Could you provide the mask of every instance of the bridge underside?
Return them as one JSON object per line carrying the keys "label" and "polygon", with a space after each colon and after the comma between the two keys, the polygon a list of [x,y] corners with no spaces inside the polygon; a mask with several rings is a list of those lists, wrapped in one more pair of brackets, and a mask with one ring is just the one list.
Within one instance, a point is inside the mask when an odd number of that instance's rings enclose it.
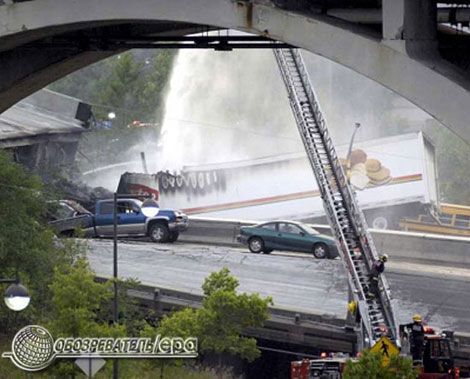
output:
{"label": "bridge underside", "polygon": [[[132,3],[122,0],[84,0],[67,4],[56,0],[34,0],[0,6],[0,66],[2,70],[0,81],[0,111],[5,110],[22,98],[73,71],[121,51],[112,41],[119,40],[140,40],[144,38],[185,35],[220,28],[234,29],[265,36],[300,47],[339,63],[381,84],[406,98],[427,112],[469,142],[470,130],[468,126],[468,105],[470,101],[470,84],[468,71],[470,38],[464,33],[456,33],[454,29],[437,24],[436,3],[430,0],[417,2],[412,0],[364,0],[352,3],[346,0],[325,1],[307,0],[260,1],[210,0],[162,1],[137,0]],[[341,6],[362,6],[358,9],[332,9]]]}

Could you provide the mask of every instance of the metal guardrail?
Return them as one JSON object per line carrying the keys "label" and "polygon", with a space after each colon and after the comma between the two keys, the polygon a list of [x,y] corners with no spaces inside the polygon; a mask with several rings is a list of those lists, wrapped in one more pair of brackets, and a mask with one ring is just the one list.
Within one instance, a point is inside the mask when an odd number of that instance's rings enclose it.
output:
{"label": "metal guardrail", "polygon": [[[353,331],[346,328],[345,320],[329,315],[297,310],[292,310],[276,307],[270,307],[270,317],[265,323],[264,328],[248,328],[244,331],[244,335],[280,342],[284,342],[326,350],[352,352],[356,341],[356,335]],[[159,314],[166,314],[178,309],[187,307],[200,308],[204,297],[201,295],[168,288],[141,285],[136,288],[128,290],[128,295],[138,299],[145,306],[154,310]],[[98,277],[98,281],[107,281],[107,277]]]}
{"label": "metal guardrail", "polygon": [[[423,233],[370,229],[379,253],[387,253],[390,257],[405,260],[421,260],[457,264],[470,264],[470,238]],[[180,240],[186,242],[211,243],[234,246],[240,246],[236,239],[241,226],[254,225],[261,221],[241,220],[232,220],[196,217],[190,217],[190,222],[188,230],[180,235]],[[326,225],[316,225],[312,226],[322,233],[331,235],[330,227]]]}
{"label": "metal guardrail", "polygon": [[[312,311],[292,310],[275,307],[270,307],[270,317],[263,328],[247,328],[243,333],[248,336],[279,342],[286,342],[303,346],[313,347],[319,350],[338,351],[352,353],[356,340],[356,333],[346,326],[346,321],[331,315],[316,313]],[[128,295],[137,299],[145,306],[154,310],[160,314],[167,314],[173,311],[187,307],[197,308],[201,307],[203,297],[202,295],[169,288],[141,285],[136,288],[128,290]],[[460,365],[470,365],[470,333],[463,333],[455,332],[452,337],[454,354]],[[98,277],[98,281],[105,281],[110,278]]]}

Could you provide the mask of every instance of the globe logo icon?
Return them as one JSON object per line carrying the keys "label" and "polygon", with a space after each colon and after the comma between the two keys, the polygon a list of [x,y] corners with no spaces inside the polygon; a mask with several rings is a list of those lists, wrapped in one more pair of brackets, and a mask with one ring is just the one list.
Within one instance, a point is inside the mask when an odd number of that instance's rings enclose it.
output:
{"label": "globe logo icon", "polygon": [[47,366],[54,358],[53,350],[54,340],[48,330],[40,326],[34,325],[29,325],[20,330],[15,336],[12,342],[12,350],[14,361],[20,367],[32,371],[39,370]]}

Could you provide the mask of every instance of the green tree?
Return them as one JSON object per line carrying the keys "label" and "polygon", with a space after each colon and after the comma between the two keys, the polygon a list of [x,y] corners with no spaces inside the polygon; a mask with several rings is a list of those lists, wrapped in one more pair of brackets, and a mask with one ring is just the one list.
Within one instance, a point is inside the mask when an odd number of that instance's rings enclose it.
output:
{"label": "green tree", "polygon": [[470,145],[440,124],[434,121],[430,121],[424,130],[426,134],[430,136],[436,147],[436,155],[438,178],[441,200],[442,202],[446,202],[466,205],[470,205],[470,161],[468,158],[470,155]]}
{"label": "green tree", "polygon": [[[53,280],[51,286],[53,308],[51,309],[50,318],[47,327],[55,337],[111,337],[126,336],[126,329],[124,325],[111,325],[108,318],[99,319],[97,315],[102,305],[110,301],[112,296],[111,286],[112,282],[99,283],[95,281],[95,276],[84,257],[79,257],[72,265],[55,268]],[[77,369],[73,362],[62,362],[57,363],[50,368],[51,372],[62,377],[66,375],[76,375]]]}
{"label": "green tree", "polygon": [[52,276],[53,267],[70,262],[74,253],[69,249],[58,248],[54,246],[54,235],[45,225],[44,218],[46,210],[46,201],[50,195],[42,185],[40,178],[26,171],[21,165],[14,163],[9,155],[4,151],[0,151],[0,277],[7,278],[13,278],[18,275],[22,283],[28,288],[31,298],[31,303],[27,309],[15,315],[5,307],[0,307],[0,330],[14,330],[18,327],[43,314],[47,311],[50,295],[49,286]]}
{"label": "green tree", "polygon": [[143,121],[156,122],[159,118],[165,88],[169,78],[175,54],[174,50],[161,49],[152,51],[146,50],[132,50],[109,58],[84,68],[50,85],[51,89],[83,100],[95,105],[94,109],[99,117],[105,117],[110,110],[117,112],[116,122],[120,122],[121,118],[129,120],[136,119]]}
{"label": "green tree", "polygon": [[95,83],[94,100],[110,108],[106,109],[98,108],[101,116],[105,116],[109,110],[115,108],[117,122],[119,126],[127,125],[134,120],[150,122],[155,122],[159,119],[164,92],[171,70],[174,52],[169,50],[162,50],[145,58],[140,57],[132,52],[121,54],[115,58],[104,61],[107,67],[106,74]]}
{"label": "green tree", "polygon": [[344,373],[344,379],[414,379],[418,378],[418,372],[413,366],[411,359],[397,355],[391,357],[389,364],[385,365],[383,364],[381,354],[373,353],[366,349],[362,354],[358,361],[353,361],[349,360],[346,365]]}
{"label": "green tree", "polygon": [[102,332],[96,316],[98,311],[102,304],[111,299],[112,295],[111,286],[112,282],[100,283],[95,281],[93,272],[91,271],[85,258],[79,257],[73,265],[61,268],[55,268],[53,281],[51,285],[53,307],[52,312],[52,318],[48,325],[51,332],[58,337],[74,337],[95,336]]}
{"label": "green tree", "polygon": [[228,268],[224,267],[223,269],[217,272],[211,273],[209,277],[205,279],[205,280],[202,286],[203,292],[206,299],[217,292],[222,291],[232,293],[236,292],[236,290],[239,284],[238,279],[231,275]]}
{"label": "green tree", "polygon": [[[169,316],[163,318],[160,323],[157,330],[157,334],[159,333],[164,336],[176,336],[184,338],[197,336],[200,334],[199,315],[198,310],[191,308],[186,308],[179,311],[175,312]],[[143,333],[147,335],[155,335],[155,330],[153,327],[147,326]]]}
{"label": "green tree", "polygon": [[[166,336],[197,337],[200,352],[214,353],[219,355],[226,354],[234,355],[246,360],[251,361],[259,357],[260,352],[256,345],[256,339],[242,336],[243,329],[250,327],[262,327],[269,316],[268,306],[272,303],[272,299],[268,297],[263,299],[257,294],[236,293],[239,284],[238,280],[232,276],[228,268],[224,268],[218,272],[214,272],[205,280],[203,286],[204,297],[202,307],[198,309],[186,309],[176,312],[162,320],[158,326],[157,333]],[[152,329],[147,327],[146,334],[151,333]]]}
{"label": "green tree", "polygon": [[[139,288],[140,282],[136,279],[127,278],[122,280],[118,279],[118,320],[119,324],[125,325],[127,336],[139,336],[143,328],[147,325],[147,321],[153,322],[156,318],[156,312],[153,310],[148,308],[142,307],[139,299],[129,295],[129,291]],[[96,315],[96,318],[102,320],[109,320],[111,315],[113,314],[113,301],[104,301],[101,305]]]}
{"label": "green tree", "polygon": [[51,243],[50,236],[45,234],[46,230],[39,222],[45,210],[45,199],[42,184],[39,177],[28,174],[19,164],[14,163],[5,152],[1,150],[0,155],[0,205],[0,268],[11,267],[15,270],[21,268],[29,271],[40,259],[45,257],[41,248],[46,243]]}
{"label": "green tree", "polygon": [[220,271],[213,273],[206,279],[202,287],[204,292],[203,306],[199,311],[199,323],[200,331],[199,340],[202,351],[214,352],[219,355],[225,353],[238,356],[249,361],[256,359],[261,354],[256,345],[256,339],[242,336],[243,329],[250,327],[261,327],[269,317],[268,306],[273,303],[270,297],[263,299],[257,294],[237,294],[236,290],[239,285],[238,280],[230,274],[229,268],[224,268]]}
{"label": "green tree", "polygon": [[[249,327],[262,327],[269,316],[268,306],[273,303],[270,297],[262,298],[257,294],[236,293],[239,282],[230,272],[228,268],[224,268],[206,278],[202,286],[204,296],[202,307],[198,309],[186,308],[163,318],[156,328],[147,325],[142,332],[142,336],[153,338],[157,335],[172,337],[197,337],[199,353],[214,353],[219,359],[217,371],[217,377],[232,377],[230,372],[222,368],[222,354],[237,356],[250,362],[259,357],[260,352],[256,344],[256,339],[242,336],[243,330]],[[163,361],[151,362],[152,367],[157,366],[162,378],[170,377],[166,373],[183,364],[182,360]],[[184,360],[184,364],[188,365],[188,361]]]}
{"label": "green tree", "polygon": [[[111,129],[101,130],[97,129],[83,136],[79,147],[82,154],[90,160],[79,159],[79,166],[83,169],[94,168],[93,162],[104,164],[114,163],[137,158],[134,156],[130,157],[125,155],[129,149],[145,140],[157,140],[162,113],[164,93],[170,74],[175,54],[174,50],[162,50],[153,51],[143,50],[134,50],[114,56],[78,71],[51,85],[51,89],[79,98],[93,105],[94,114],[98,120],[106,119],[109,112],[113,111],[116,115]],[[144,128],[137,128],[129,127],[135,119],[155,126]]]}

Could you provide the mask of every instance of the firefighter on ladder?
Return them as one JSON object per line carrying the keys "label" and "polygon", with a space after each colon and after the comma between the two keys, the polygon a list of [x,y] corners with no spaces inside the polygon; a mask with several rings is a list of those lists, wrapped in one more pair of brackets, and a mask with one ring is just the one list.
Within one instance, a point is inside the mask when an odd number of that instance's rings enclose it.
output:
{"label": "firefighter on ladder", "polygon": [[383,253],[378,260],[374,261],[371,268],[371,272],[369,274],[369,285],[368,290],[366,294],[367,298],[373,298],[378,294],[379,286],[378,288],[379,282],[379,276],[383,273],[385,268],[385,264],[388,260],[388,255]]}

